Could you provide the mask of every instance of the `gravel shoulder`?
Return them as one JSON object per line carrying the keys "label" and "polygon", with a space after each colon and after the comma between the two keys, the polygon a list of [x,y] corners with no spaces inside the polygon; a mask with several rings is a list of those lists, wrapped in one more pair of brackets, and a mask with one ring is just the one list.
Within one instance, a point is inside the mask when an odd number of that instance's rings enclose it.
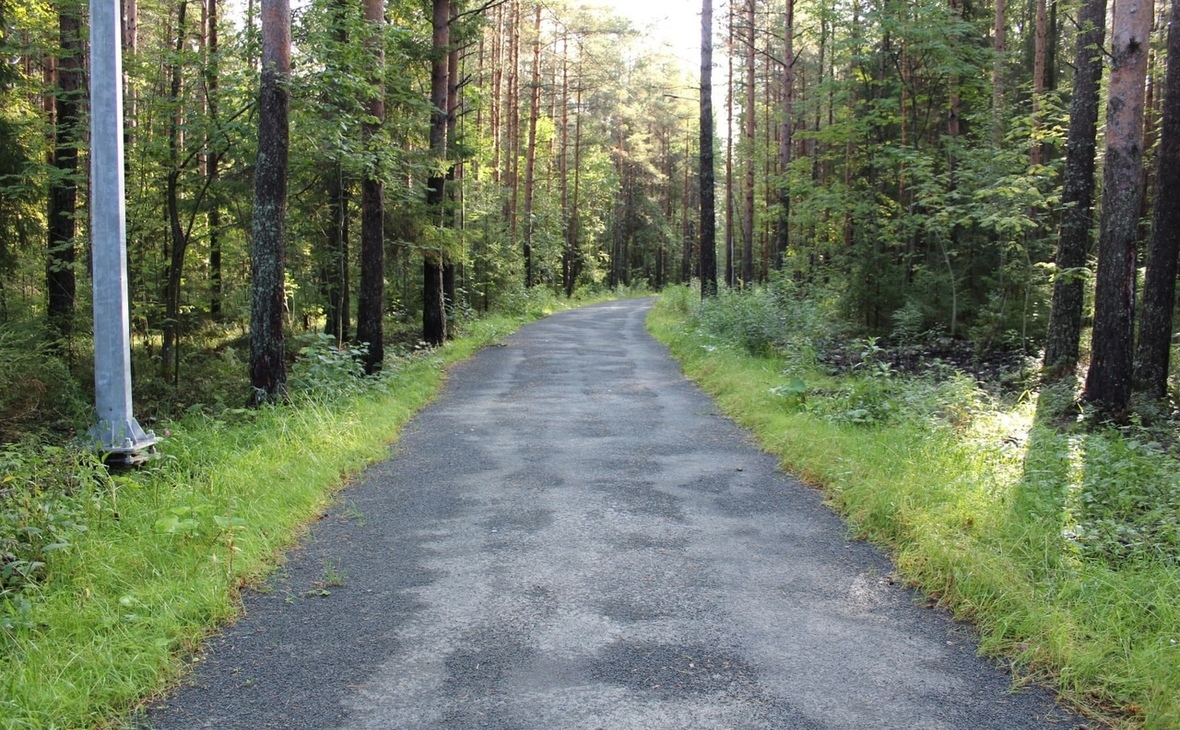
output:
{"label": "gravel shoulder", "polygon": [[263,590],[245,596],[246,616],[209,643],[189,682],[147,710],[138,727],[163,730],[288,728],[292,730],[702,728],[1064,728],[1080,724],[1041,690],[1011,691],[1011,676],[976,656],[971,631],[891,581],[892,565],[876,549],[852,539],[818,493],[784,474],[689,381],[642,325],[651,301],[630,299],[564,312],[530,325],[453,369],[441,397],[415,418],[387,461],[366,471]]}

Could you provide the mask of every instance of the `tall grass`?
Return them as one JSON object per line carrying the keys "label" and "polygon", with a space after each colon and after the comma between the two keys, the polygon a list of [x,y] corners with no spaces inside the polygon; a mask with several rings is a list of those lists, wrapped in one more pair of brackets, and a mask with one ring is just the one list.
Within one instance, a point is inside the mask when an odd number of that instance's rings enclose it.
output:
{"label": "tall grass", "polygon": [[[466,323],[463,337],[442,349],[389,362],[382,378],[362,385],[355,377],[331,377],[332,367],[349,368],[351,361],[315,361],[289,405],[252,410],[230,409],[211,415],[198,411],[156,428],[169,431],[162,457],[139,471],[112,476],[88,452],[31,444],[0,447],[4,514],[12,519],[0,525],[0,566],[11,566],[19,549],[28,575],[11,573],[0,581],[0,728],[12,729],[90,728],[117,720],[143,698],[163,690],[183,672],[185,660],[205,635],[238,612],[237,591],[274,568],[283,548],[297,540],[303,526],[322,512],[350,474],[386,456],[402,425],[438,391],[447,366],[515,328],[532,313]],[[50,537],[48,524],[63,509],[69,513]]]}
{"label": "tall grass", "polygon": [[726,306],[723,301],[700,306],[686,289],[664,295],[649,320],[649,329],[672,349],[687,374],[715,396],[727,413],[752,430],[787,470],[822,488],[856,533],[888,549],[904,577],[964,619],[979,626],[982,652],[1009,662],[1018,678],[1054,682],[1068,701],[1114,725],[1180,728],[1180,540],[1175,527],[1180,508],[1180,466],[1156,446],[1116,431],[1054,428],[1067,398],[1048,392],[1007,403],[994,400],[963,376],[942,380],[907,378],[871,370],[834,377],[774,346],[750,352],[747,329],[730,340],[708,308]]}

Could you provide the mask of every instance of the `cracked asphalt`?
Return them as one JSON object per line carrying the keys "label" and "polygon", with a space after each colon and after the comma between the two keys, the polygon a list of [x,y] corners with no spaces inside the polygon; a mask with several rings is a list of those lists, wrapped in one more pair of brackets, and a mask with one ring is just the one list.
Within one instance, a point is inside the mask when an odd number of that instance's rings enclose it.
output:
{"label": "cracked asphalt", "polygon": [[724,728],[1078,728],[1078,721],[1041,689],[1011,691],[1011,676],[976,655],[971,631],[891,581],[892,566],[877,550],[849,536],[818,493],[777,470],[775,461],[718,411],[643,328],[651,300],[629,300],[564,312],[525,326],[516,334],[453,368],[440,398],[414,419],[387,461],[366,471],[264,589],[244,596],[245,617],[209,643],[190,680],[141,714],[138,727],[162,730],[288,728],[294,730]]}

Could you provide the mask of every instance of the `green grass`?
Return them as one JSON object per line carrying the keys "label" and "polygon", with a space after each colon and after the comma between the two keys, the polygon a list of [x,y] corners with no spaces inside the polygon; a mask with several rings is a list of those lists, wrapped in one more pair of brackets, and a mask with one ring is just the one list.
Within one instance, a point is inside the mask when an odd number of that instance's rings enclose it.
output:
{"label": "green grass", "polygon": [[[558,305],[551,302],[517,318],[496,318],[467,323],[462,337],[441,349],[390,363],[379,384],[359,387],[355,378],[338,380],[338,389],[311,388],[295,395],[292,405],[255,410],[232,409],[216,416],[197,413],[156,428],[170,430],[160,458],[137,472],[111,477],[85,453],[50,447],[12,446],[0,448],[4,486],[21,485],[22,512],[6,513],[19,528],[10,543],[30,555],[28,579],[0,581],[0,727],[6,730],[88,728],[120,722],[140,700],[166,690],[184,673],[185,662],[205,636],[238,614],[238,591],[271,571],[308,522],[320,515],[348,479],[366,465],[386,457],[403,424],[434,396],[445,377],[445,367]],[[28,530],[35,519],[39,525],[56,525],[52,544],[45,529]],[[69,520],[52,518],[61,503],[69,506]]]}
{"label": "green grass", "polygon": [[980,629],[982,652],[1011,664],[1018,680],[1056,683],[1066,701],[1117,727],[1180,728],[1180,553],[1174,549],[1180,470],[1174,459],[1111,431],[1060,431],[1048,425],[1052,393],[1010,404],[995,403],[963,377],[936,384],[926,380],[861,375],[832,378],[795,352],[756,355],[701,326],[700,309],[688,292],[674,291],[662,298],[648,321],[651,332],[670,347],[688,375],[714,396],[729,415],[755,432],[766,449],[778,457],[784,469],[821,488],[855,533],[889,550],[904,578]]}

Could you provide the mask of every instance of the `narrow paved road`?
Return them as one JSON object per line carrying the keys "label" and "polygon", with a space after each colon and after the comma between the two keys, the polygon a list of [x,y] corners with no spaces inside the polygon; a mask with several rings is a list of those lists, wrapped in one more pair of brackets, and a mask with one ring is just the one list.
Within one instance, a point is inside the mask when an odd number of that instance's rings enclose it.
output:
{"label": "narrow paved road", "polygon": [[1040,691],[1010,693],[1010,677],[975,656],[970,632],[889,581],[890,563],[864,543],[846,540],[845,530],[815,491],[784,475],[682,375],[674,361],[643,329],[649,302],[627,300],[553,315],[455,368],[440,400],[416,417],[389,461],[368,471],[265,591],[246,597],[247,616],[212,643],[191,682],[152,708],[141,726],[172,730],[289,728],[293,730],[741,728],[1073,728],[1078,723]]}

